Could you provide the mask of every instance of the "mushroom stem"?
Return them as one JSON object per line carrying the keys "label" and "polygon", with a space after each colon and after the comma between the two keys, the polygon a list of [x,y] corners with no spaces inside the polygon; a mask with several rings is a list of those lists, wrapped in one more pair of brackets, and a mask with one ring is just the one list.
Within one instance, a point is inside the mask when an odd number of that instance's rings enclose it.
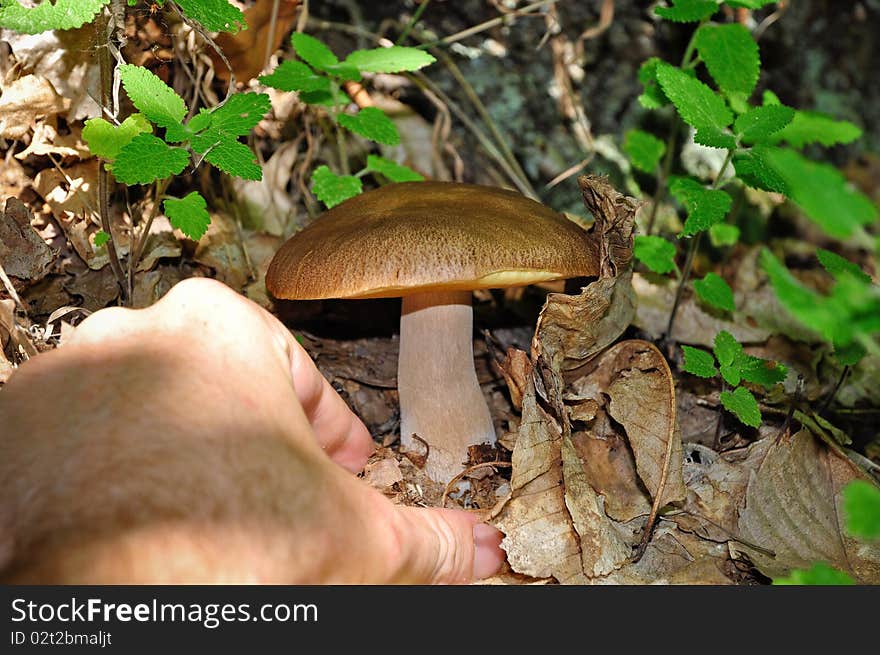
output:
{"label": "mushroom stem", "polygon": [[470,290],[445,292],[427,292],[404,296],[401,317],[398,379],[401,419],[401,441],[404,449],[417,452],[425,449],[413,437],[413,433],[429,444],[430,449],[425,468],[426,473],[435,481],[447,483],[467,465],[468,447],[475,444],[495,443],[496,437],[491,417],[478,382],[474,366],[472,333],[473,315]]}

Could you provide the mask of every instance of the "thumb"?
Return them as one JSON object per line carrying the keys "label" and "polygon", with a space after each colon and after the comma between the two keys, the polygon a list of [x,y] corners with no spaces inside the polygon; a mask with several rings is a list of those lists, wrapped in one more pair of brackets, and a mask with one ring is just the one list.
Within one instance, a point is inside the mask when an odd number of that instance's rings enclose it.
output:
{"label": "thumb", "polygon": [[397,511],[401,520],[398,530],[403,551],[401,559],[402,568],[398,573],[405,581],[418,584],[464,584],[490,576],[497,572],[506,557],[500,546],[503,534],[492,526],[481,522],[472,514],[464,511],[447,509],[398,507]]}

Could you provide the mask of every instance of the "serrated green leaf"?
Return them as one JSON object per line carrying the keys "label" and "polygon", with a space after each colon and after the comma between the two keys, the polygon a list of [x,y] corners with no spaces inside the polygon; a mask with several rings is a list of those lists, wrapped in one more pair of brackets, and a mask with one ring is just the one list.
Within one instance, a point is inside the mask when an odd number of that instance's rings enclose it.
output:
{"label": "serrated green leaf", "polygon": [[269,96],[263,93],[246,92],[233,95],[221,106],[213,110],[210,115],[210,129],[232,137],[246,136],[271,109],[271,102]]}
{"label": "serrated green leaf", "polygon": [[767,106],[782,105],[781,101],[775,93],[768,89],[763,91],[762,98],[762,105]]}
{"label": "serrated green leaf", "polygon": [[361,179],[350,175],[345,176],[335,175],[325,164],[314,170],[312,177],[312,191],[320,201],[330,208],[361,193],[362,189]]}
{"label": "serrated green leaf", "polygon": [[686,208],[688,215],[680,236],[691,236],[699,232],[709,229],[712,225],[722,222],[730,208],[732,201],[730,195],[721,190],[709,189],[691,178],[681,177],[672,177],[669,185],[670,193]]}
{"label": "serrated green leaf", "polygon": [[294,32],[291,37],[291,42],[298,57],[307,63],[313,68],[317,70],[326,70],[327,67],[337,65],[339,61],[336,55],[322,42],[318,39],[310,35],[298,32]]}
{"label": "serrated green leaf", "polygon": [[642,64],[639,69],[638,76],[639,81],[643,86],[643,92],[638,98],[639,103],[645,108],[650,110],[657,109],[669,104],[669,100],[666,96],[661,88],[657,79],[657,66],[663,61],[656,57],[651,57]]}
{"label": "serrated green leaf", "polygon": [[231,4],[226,0],[174,0],[186,17],[199,23],[208,31],[236,33],[241,29],[246,29],[247,25],[244,15],[241,10]]}
{"label": "serrated green leaf", "polygon": [[782,129],[791,122],[795,114],[793,109],[780,105],[766,105],[752,108],[738,117],[734,124],[734,129],[744,143],[752,144],[768,140],[772,135]]}
{"label": "serrated green leaf", "polygon": [[769,160],[768,153],[770,149],[767,145],[758,145],[745,152],[741,151],[736,153],[733,158],[733,164],[738,178],[748,186],[766,191],[781,193],[789,197],[791,192],[785,179],[775,168]]}
{"label": "serrated green leaf", "polygon": [[103,231],[104,230],[99,230],[94,236],[94,244],[96,248],[100,248],[104,246],[108,242],[110,238],[109,234]]}
{"label": "serrated green leaf", "polygon": [[[733,122],[733,115],[722,98],[706,85],[683,71],[664,62],[659,62],[656,66],[656,77],[663,91],[673,104],[683,120],[697,130],[696,141],[714,147],[732,148],[720,140],[720,136],[724,134],[724,129]],[[733,142],[733,138],[729,136],[729,142]],[[704,131],[706,135],[700,136]]]}
{"label": "serrated green leaf", "polygon": [[713,79],[724,94],[731,98],[739,96],[744,100],[750,96],[754,89],[760,73],[760,59],[758,45],[747,29],[737,22],[720,25],[705,24],[699,28],[695,36],[695,47]]}
{"label": "serrated green leaf", "polygon": [[178,95],[157,76],[146,68],[128,64],[119,66],[120,78],[127,94],[137,109],[148,119],[159,126],[168,128],[180,124],[186,115],[187,109],[183,99]]}
{"label": "serrated green leaf", "polygon": [[715,338],[713,351],[718,362],[721,375],[728,384],[732,386],[738,385],[741,380],[741,361],[743,353],[742,345],[727,331],[720,331]]}
{"label": "serrated green leaf", "polygon": [[235,140],[222,139],[204,152],[204,159],[226,173],[245,179],[258,181],[262,179],[262,171],[254,154],[248,146]]}
{"label": "serrated green leaf", "polygon": [[86,121],[82,131],[82,135],[90,150],[93,154],[105,160],[110,161],[114,160],[121,149],[140,133],[152,132],[152,126],[141,114],[135,113],[126,118],[119,126],[115,126],[102,118],[93,118]]}
{"label": "serrated green leaf", "polygon": [[53,0],[45,0],[33,7],[25,7],[16,0],[3,0],[0,4],[0,27],[8,28],[14,31],[27,34],[35,34],[51,30],[65,30],[78,28],[89,22],[108,4],[110,0]]}
{"label": "serrated green leaf", "polygon": [[880,488],[865,480],[853,480],[842,490],[844,511],[846,518],[847,530],[851,536],[867,540],[880,539]]}
{"label": "serrated green leaf", "polygon": [[626,132],[623,145],[623,149],[635,169],[648,173],[654,173],[660,159],[665,152],[666,147],[664,142],[653,135],[641,130],[634,129]]}
{"label": "serrated green leaf", "polygon": [[838,279],[845,274],[852,275],[861,280],[867,283],[871,283],[871,277],[861,269],[858,265],[835,253],[818,247],[817,252],[817,258],[828,273]]}
{"label": "serrated green leaf", "polygon": [[834,351],[834,356],[841,365],[848,366],[855,366],[867,353],[866,348],[859,343],[854,342],[844,346],[835,346]]}
{"label": "serrated green leaf", "polygon": [[375,107],[366,107],[353,114],[342,114],[337,117],[338,122],[347,129],[359,135],[385,145],[397,145],[400,140],[399,134],[395,125],[382,110]]}
{"label": "serrated green leaf", "polygon": [[787,374],[787,367],[780,363],[756,357],[743,353],[739,358],[740,374],[743,380],[769,388],[784,380]]}
{"label": "serrated green leaf", "polygon": [[128,185],[137,184],[147,184],[159,179],[163,179],[181,172],[189,161],[189,157],[185,149],[168,146],[165,142],[151,134],[143,133],[136,136],[126,145],[119,152],[111,167],[112,172],[116,179]]}
{"label": "serrated green leaf", "polygon": [[271,74],[259,76],[259,81],[268,86],[284,91],[310,92],[321,91],[330,94],[330,80],[326,77],[317,74],[303,62],[292,60],[285,60]]}
{"label": "serrated green leaf", "polygon": [[728,150],[733,150],[736,146],[736,140],[734,136],[723,131],[712,127],[704,127],[696,130],[693,136],[694,142],[707,147]]}
{"label": "serrated green leaf", "polygon": [[740,235],[740,231],[738,227],[727,223],[720,223],[710,226],[709,231],[710,241],[714,247],[721,247],[734,245],[738,242]]}
{"label": "serrated green leaf", "polygon": [[437,61],[430,53],[416,48],[400,46],[392,46],[387,48],[378,48],[354,51],[346,58],[344,63],[353,66],[362,72],[387,73],[409,72],[418,70]]}
{"label": "serrated green leaf", "polygon": [[170,197],[165,199],[163,203],[164,212],[173,227],[180,230],[188,237],[194,240],[199,240],[206,232],[211,220],[205,199],[197,192],[193,191],[181,199]]}
{"label": "serrated green leaf", "polygon": [[776,141],[784,141],[798,149],[802,148],[806,145],[816,143],[826,146],[851,143],[861,137],[862,131],[859,127],[849,121],[837,120],[818,112],[796,111],[792,121],[784,128],[774,136]]}
{"label": "serrated green leaf", "polygon": [[331,81],[330,88],[335,90],[321,90],[305,92],[301,92],[299,97],[305,104],[323,106],[328,108],[332,108],[335,106],[339,108],[343,108],[348,104],[347,97],[342,92],[340,88]]}
{"label": "serrated green leaf", "polygon": [[823,562],[819,562],[812,565],[809,570],[793,569],[787,577],[773,579],[773,585],[786,586],[803,586],[807,585],[814,586],[829,586],[854,585],[855,581],[847,574],[834,568]]}
{"label": "serrated green leaf", "polygon": [[360,81],[362,77],[359,70],[355,67],[343,62],[335,65],[327,66],[324,70],[325,73],[342,81]]}
{"label": "serrated green leaf", "polygon": [[723,406],[732,413],[744,424],[756,428],[760,427],[762,420],[760,409],[756,399],[749,390],[744,387],[738,387],[733,391],[722,391],[720,395],[720,399]]}
{"label": "serrated green leaf", "polygon": [[670,21],[684,23],[701,21],[711,16],[718,11],[719,7],[717,0],[672,0],[674,6],[668,7],[655,7],[654,12],[660,17]]}
{"label": "serrated green leaf", "polygon": [[374,155],[368,155],[366,170],[373,172],[378,173],[386,177],[389,181],[393,182],[424,181],[424,176],[408,167],[382,157]]}
{"label": "serrated green leaf", "polygon": [[702,280],[695,280],[693,284],[695,292],[700,299],[712,306],[723,310],[732,312],[736,310],[733,292],[725,280],[714,272],[710,272]]}
{"label": "serrated green leaf", "polygon": [[674,244],[658,236],[648,235],[636,235],[634,242],[634,256],[652,271],[659,274],[665,274],[676,270],[675,257],[676,249]]}
{"label": "serrated green leaf", "polygon": [[683,370],[691,374],[704,378],[710,378],[715,377],[718,373],[713,356],[704,350],[684,345],[681,346],[684,356],[684,361]]}

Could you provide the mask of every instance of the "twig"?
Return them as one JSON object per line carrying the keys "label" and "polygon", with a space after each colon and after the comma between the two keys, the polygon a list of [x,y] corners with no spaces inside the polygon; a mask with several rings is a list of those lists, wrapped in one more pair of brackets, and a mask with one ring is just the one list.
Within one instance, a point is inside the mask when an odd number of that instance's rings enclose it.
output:
{"label": "twig", "polygon": [[477,464],[470,466],[459,473],[448,482],[442,495],[440,507],[442,508],[446,506],[446,502],[450,493],[458,482],[466,475],[481,468],[493,467],[512,467],[512,462],[496,461]]}
{"label": "twig", "polygon": [[[170,3],[174,10],[182,21],[202,37],[203,40],[210,45],[229,71],[229,81],[225,97],[219,106],[223,105],[233,93],[236,85],[234,71],[229,61],[222,51],[210,35],[198,22],[191,20],[177,7],[176,3]],[[270,42],[272,38],[270,35]]]}
{"label": "twig", "polygon": [[137,266],[143,253],[152,223],[158,214],[162,196],[170,183],[171,178],[167,178],[156,182],[153,206],[139,236],[136,241],[136,245],[131,249],[129,258],[128,279],[128,287],[130,296],[133,296],[135,274]]}
{"label": "twig", "polygon": [[774,551],[745,540],[738,535],[728,530],[719,524],[704,516],[687,510],[680,509],[665,514],[664,518],[674,517],[681,514],[691,516],[707,523],[724,533],[729,539],[770,557],[776,558],[776,554]]}
{"label": "twig", "polygon": [[541,0],[521,8],[502,15],[440,39],[417,47],[425,49],[448,45],[492,28],[498,25],[509,23],[516,17],[535,16],[540,15],[529,13],[536,9],[549,5],[555,4],[558,0]]}
{"label": "twig", "polygon": [[266,49],[264,57],[264,64],[263,69],[267,68],[273,51],[273,47],[276,36],[275,35],[278,16],[280,8],[280,0],[273,0],[273,6],[270,19],[269,36],[266,45]]}
{"label": "twig", "polygon": [[838,392],[851,370],[851,365],[845,365],[833,389],[825,399],[816,413],[821,416],[828,408]]}
{"label": "twig", "polygon": [[421,4],[417,8],[410,20],[404,27],[394,45],[400,45],[404,42],[410,31],[418,22],[426,9],[430,3],[430,0],[423,0]]}

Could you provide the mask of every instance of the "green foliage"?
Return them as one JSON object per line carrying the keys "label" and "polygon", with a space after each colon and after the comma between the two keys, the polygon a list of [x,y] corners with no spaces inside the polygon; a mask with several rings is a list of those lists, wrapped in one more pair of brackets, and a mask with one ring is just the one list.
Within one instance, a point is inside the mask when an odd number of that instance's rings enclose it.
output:
{"label": "green foliage", "polygon": [[814,564],[809,570],[792,570],[789,577],[774,579],[773,585],[816,585],[829,586],[854,585],[855,581],[848,575],[835,569],[826,563],[820,562]]}
{"label": "green foliage", "polygon": [[94,237],[94,243],[96,248],[100,248],[108,242],[110,238],[109,234],[102,230],[99,230]]}
{"label": "green foliage", "polygon": [[708,378],[712,378],[718,375],[718,370],[715,365],[715,360],[712,355],[703,350],[685,345],[681,345],[685,357],[683,368],[684,371],[699,377]]}
{"label": "green foliage", "polygon": [[154,135],[142,132],[130,140],[125,146],[121,148],[110,168],[117,180],[127,185],[140,184],[147,184],[180,173],[185,167],[189,159],[187,151],[182,148],[171,147]]}
{"label": "green foliage", "polygon": [[795,115],[795,110],[781,105],[765,105],[751,108],[736,118],[734,128],[742,143],[753,144],[769,141],[770,137],[784,128],[790,123]]}
{"label": "green foliage", "polygon": [[367,157],[366,171],[381,174],[391,182],[423,181],[424,177],[420,174],[407,167],[385,158],[372,154]]}
{"label": "green foliage", "polygon": [[362,72],[381,73],[395,73],[416,71],[429,65],[436,61],[432,55],[420,49],[398,46],[392,46],[387,48],[377,48],[352,52],[346,59],[344,63],[349,65]]}
{"label": "green foliage", "polygon": [[330,94],[330,79],[313,71],[309,66],[302,62],[294,60],[285,60],[270,75],[264,75],[259,78],[262,83],[268,86],[284,91],[311,92],[320,91]]}
{"label": "green foliage", "polygon": [[844,275],[848,274],[866,283],[871,283],[871,277],[854,263],[835,253],[818,247],[817,252],[817,257],[820,262],[827,272],[837,279],[841,279]]}
{"label": "green foliage", "polygon": [[199,23],[208,31],[220,31],[234,33],[247,27],[242,11],[225,0],[175,0],[182,11],[188,18]]}
{"label": "green foliage", "polygon": [[152,131],[152,127],[142,114],[135,113],[124,120],[119,126],[115,126],[102,118],[93,118],[86,121],[82,131],[82,135],[92,153],[101,158],[109,161],[116,160],[120,150],[128,144],[133,138],[139,134]]}
{"label": "green foliage", "polygon": [[743,348],[729,332],[725,331],[721,331],[716,335],[713,352],[719,363],[719,369],[722,377],[726,382],[732,386],[738,385],[741,380],[740,367],[739,363],[740,359],[743,355]]}
{"label": "green foliage", "polygon": [[361,193],[362,189],[362,184],[359,178],[349,175],[338,175],[332,172],[325,164],[316,168],[312,176],[312,190],[316,197],[329,208],[338,204]]}
{"label": "green foliage", "polygon": [[44,0],[34,7],[26,8],[16,0],[0,0],[0,26],[22,33],[35,34],[51,30],[65,30],[78,28],[89,22],[108,4],[110,0]]}
{"label": "green foliage", "polygon": [[340,62],[335,54],[325,45],[319,40],[314,37],[304,33],[294,33],[291,37],[291,41],[296,55],[312,68],[319,71],[326,71]]}
{"label": "green foliage", "polygon": [[652,271],[659,274],[665,274],[676,270],[675,257],[675,246],[662,237],[650,235],[636,235],[634,242],[634,256],[642,262]]}
{"label": "green foliage", "polygon": [[119,66],[119,75],[126,92],[134,105],[149,121],[166,128],[178,125],[182,122],[187,112],[185,101],[157,76],[146,68],[129,64]]}
{"label": "green foliage", "polygon": [[659,64],[664,63],[657,57],[651,57],[641,65],[638,74],[638,78],[643,87],[643,92],[638,98],[639,103],[646,109],[658,109],[670,103],[669,100],[664,93],[657,79],[657,68]]}
{"label": "green foliage", "polygon": [[659,16],[670,21],[683,23],[692,22],[698,22],[711,16],[718,11],[719,7],[717,0],[672,0],[673,6],[669,7],[655,7],[654,11]]}
{"label": "green foliage", "polygon": [[700,299],[712,306],[722,310],[731,312],[735,310],[735,304],[733,292],[725,280],[714,272],[710,272],[701,280],[695,280],[693,284],[695,291]]}
{"label": "green foliage", "polygon": [[778,140],[784,141],[794,147],[799,149],[807,145],[816,143],[826,146],[851,143],[861,137],[862,131],[855,125],[847,121],[839,121],[818,112],[796,111],[789,125],[776,135]]}
{"label": "green foliage", "polygon": [[738,387],[732,391],[722,391],[720,395],[720,400],[725,409],[732,413],[744,424],[756,428],[760,427],[762,420],[761,413],[757,401],[752,393],[744,387]]}
{"label": "green foliage", "polygon": [[163,208],[172,226],[180,230],[189,237],[195,240],[200,239],[206,232],[211,220],[205,199],[197,192],[193,191],[181,199],[170,197],[163,200]]}
{"label": "green foliage", "polygon": [[734,118],[732,113],[720,96],[713,92],[711,88],[686,72],[664,62],[659,62],[656,71],[657,79],[663,91],[673,104],[683,120],[697,130],[694,138],[696,142],[709,147],[731,149],[736,146],[735,138],[724,130],[733,122]]}
{"label": "green foliage", "polygon": [[724,191],[715,189],[708,189],[694,179],[685,177],[672,177],[669,187],[670,193],[685,206],[688,216],[680,236],[691,236],[706,230],[723,221],[730,208],[732,201],[731,197]]}
{"label": "green foliage", "polygon": [[627,132],[624,139],[623,149],[634,168],[647,173],[654,173],[660,159],[665,152],[665,143],[651,134],[641,130],[634,129]]}
{"label": "green foliage", "polygon": [[699,27],[695,35],[695,46],[701,58],[719,89],[729,98],[734,106],[746,107],[748,98],[752,93],[758,80],[760,69],[760,58],[757,44],[747,29],[738,23],[720,25],[705,24]]}
{"label": "green foliage", "polygon": [[853,480],[842,490],[844,511],[846,518],[847,531],[853,536],[867,540],[872,539],[880,539],[880,489],[874,484],[865,480]]}
{"label": "green foliage", "polygon": [[382,110],[375,107],[366,107],[353,114],[342,114],[338,116],[339,123],[350,131],[371,140],[387,145],[397,145],[400,140],[399,134],[395,125]]}
{"label": "green foliage", "polygon": [[713,246],[718,247],[735,245],[738,241],[740,236],[740,230],[736,226],[724,223],[713,224],[709,229],[710,240]]}

